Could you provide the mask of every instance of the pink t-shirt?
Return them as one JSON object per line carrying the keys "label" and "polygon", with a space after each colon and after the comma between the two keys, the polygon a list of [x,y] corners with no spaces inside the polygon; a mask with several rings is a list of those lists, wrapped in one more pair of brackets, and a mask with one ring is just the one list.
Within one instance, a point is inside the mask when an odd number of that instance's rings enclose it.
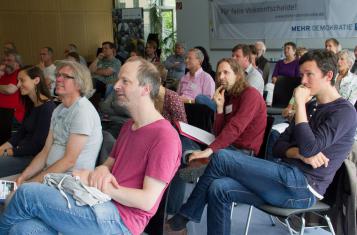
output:
{"label": "pink t-shirt", "polygon": [[[172,179],[176,172],[180,164],[181,156],[181,143],[176,131],[167,120],[162,119],[133,131],[132,129],[133,121],[131,120],[124,124],[110,155],[116,160],[112,169],[112,173],[115,177],[121,186],[132,188],[142,189],[143,185],[144,177],[147,176],[160,180],[168,184]],[[148,212],[135,208],[125,206],[113,201],[118,209],[123,222],[133,235],[142,233],[148,223],[150,218],[154,215],[158,208],[162,195],[162,193],[156,202],[154,207]]]}

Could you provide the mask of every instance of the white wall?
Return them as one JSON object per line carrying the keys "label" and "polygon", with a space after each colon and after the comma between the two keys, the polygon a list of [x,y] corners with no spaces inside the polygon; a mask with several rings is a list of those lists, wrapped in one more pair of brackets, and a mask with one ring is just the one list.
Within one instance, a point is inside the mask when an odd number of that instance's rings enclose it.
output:
{"label": "white wall", "polygon": [[[182,10],[176,10],[177,18],[177,35],[178,41],[181,41],[185,43],[187,49],[200,45],[206,48],[210,56],[211,64],[215,68],[218,60],[224,57],[230,57],[232,52],[228,49],[212,50],[210,49],[209,34],[209,0],[175,0],[178,2],[182,2]],[[324,40],[320,39],[304,39],[304,46],[312,48],[322,48],[324,45]],[[276,47],[273,42],[267,42],[268,49],[266,55],[267,59],[280,59],[283,50],[269,50],[269,45]],[[357,39],[338,39],[344,48],[348,48],[353,49],[356,44],[357,46]],[[239,43],[238,39],[236,45]],[[232,44],[232,47],[236,44]]]}

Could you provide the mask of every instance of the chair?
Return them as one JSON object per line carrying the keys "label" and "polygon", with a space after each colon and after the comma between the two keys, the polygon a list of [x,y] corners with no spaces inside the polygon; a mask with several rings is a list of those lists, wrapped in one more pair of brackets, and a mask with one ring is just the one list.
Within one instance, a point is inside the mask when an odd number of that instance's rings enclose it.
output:
{"label": "chair", "polygon": [[268,114],[276,115],[280,115],[284,108],[288,105],[291,98],[293,94],[294,89],[300,84],[300,78],[290,77],[286,77],[280,76],[276,81],[273,94],[272,107],[268,107]]}
{"label": "chair", "polygon": [[[325,220],[330,231],[332,235],[335,235],[335,231],[330,219],[329,215],[330,209],[334,207],[335,201],[335,196],[337,193],[335,188],[343,174],[343,172],[346,168],[346,159],[345,161],[338,171],[337,171],[332,183],[330,185],[326,191],[325,197],[322,201],[318,201],[315,205],[309,208],[303,209],[296,209],[282,208],[269,205],[265,204],[266,205],[256,206],[257,209],[261,210],[270,215],[273,216],[283,217],[291,235],[295,234],[290,226],[288,219],[294,216],[300,217],[301,221],[300,235],[304,235],[305,228],[320,227],[327,227],[325,226],[317,225],[306,227],[305,218],[305,213],[312,213],[316,215]],[[247,235],[249,230],[250,221],[252,213],[253,206],[250,206],[245,231],[245,235]],[[275,223],[272,219],[272,224],[274,227]]]}
{"label": "chair", "polygon": [[211,132],[213,127],[214,111],[209,108],[208,106],[201,104],[191,104],[185,103],[185,111],[187,116],[188,124],[192,125],[201,129]]}
{"label": "chair", "polygon": [[153,217],[150,220],[148,224],[145,228],[144,232],[149,235],[163,235],[164,233],[164,225],[167,219],[167,215],[166,211],[169,193],[170,188],[170,184],[169,184],[164,193],[161,200],[157,211]]}

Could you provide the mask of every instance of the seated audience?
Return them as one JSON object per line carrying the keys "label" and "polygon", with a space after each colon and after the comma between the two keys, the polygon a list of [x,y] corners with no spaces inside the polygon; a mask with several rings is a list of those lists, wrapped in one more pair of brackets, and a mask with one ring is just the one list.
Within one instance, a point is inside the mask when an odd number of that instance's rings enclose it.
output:
{"label": "seated audience", "polygon": [[98,54],[96,59],[93,61],[89,67],[90,72],[91,71],[95,88],[97,94],[100,94],[101,98],[105,98],[112,90],[113,85],[117,79],[117,75],[120,69],[121,64],[119,60],[115,58],[116,51],[114,43],[108,41],[102,42],[102,51]]}
{"label": "seated audience", "polygon": [[7,51],[4,58],[3,62],[5,66],[4,70],[4,74],[0,80],[0,118],[1,122],[0,127],[0,145],[4,143],[10,139],[11,135],[13,119],[15,116],[15,110],[19,110],[18,108],[23,105],[20,104],[19,94],[17,86],[17,78],[18,72],[21,66],[21,57],[17,52],[13,51]]}
{"label": "seated audience", "polygon": [[[322,198],[328,186],[332,181],[335,174],[347,156],[351,149],[357,124],[356,112],[353,106],[339,95],[333,84],[337,65],[337,59],[333,53],[320,50],[314,50],[307,53],[300,59],[300,71],[302,78],[302,85],[295,89],[294,96],[297,106],[295,120],[280,137],[274,148],[275,156],[283,160],[275,162],[249,157],[245,153],[228,150],[222,150],[215,154],[188,200],[181,208],[180,212],[168,221],[168,229],[180,232],[184,230],[188,221],[199,222],[205,206],[208,203],[207,214],[207,227],[208,234],[230,234],[231,221],[230,216],[232,202],[256,205],[268,204],[279,207],[288,208],[309,208]],[[306,104],[311,96],[316,96],[316,101]]]}
{"label": "seated audience", "polygon": [[102,143],[102,136],[100,120],[98,113],[90,102],[85,96],[92,88],[92,83],[89,70],[85,67],[77,62],[67,61],[63,60],[58,62],[56,70],[56,91],[62,103],[53,111],[49,132],[44,146],[41,151],[37,154],[30,164],[21,174],[16,181],[19,185],[26,181],[42,182],[44,176],[48,173],[57,173],[70,172],[74,169],[94,169],[99,150]]}
{"label": "seated audience", "polygon": [[124,125],[111,154],[104,164],[98,167],[93,171],[75,171],[74,175],[79,176],[82,182],[90,186],[95,187],[111,197],[111,201],[104,202],[91,207],[87,205],[83,206],[77,205],[71,195],[65,194],[72,208],[68,208],[66,201],[57,189],[43,184],[31,183],[22,185],[16,192],[0,220],[0,234],[6,234],[10,231],[33,233],[43,229],[52,234],[81,234],[90,232],[92,234],[131,234],[138,235],[142,233],[146,225],[157,210],[164,191],[170,182],[180,162],[180,156],[181,145],[177,133],[168,121],[163,118],[155,108],[153,101],[158,94],[160,82],[159,74],[153,65],[140,58],[130,58],[123,66],[119,74],[119,79],[116,83],[114,88],[120,104],[126,107],[129,111],[132,119]]}
{"label": "seated audience", "polygon": [[342,47],[338,40],[334,38],[330,38],[325,41],[325,49],[332,52],[336,54],[340,51]]}
{"label": "seated audience", "polygon": [[264,84],[267,84],[268,82],[270,70],[270,67],[268,61],[264,56],[264,55],[266,51],[266,47],[263,41],[257,41],[256,43],[255,41],[255,46],[257,53],[256,64],[261,71],[263,71],[263,76]]}
{"label": "seated audience", "polygon": [[[243,70],[236,60],[229,58],[219,61],[217,65],[217,80],[219,87],[216,91],[214,97],[214,101],[217,107],[214,124],[214,133],[216,136],[215,140],[202,151],[200,146],[195,142],[185,137],[181,138],[183,146],[183,161],[186,162],[186,151],[191,149],[188,161],[194,162],[190,166],[180,171],[181,175],[188,175],[191,179],[199,177],[203,172],[205,165],[200,166],[199,161],[207,162],[212,154],[222,149],[228,149],[253,155],[257,155],[263,141],[267,118],[266,117],[266,106],[263,98],[255,88],[250,87],[247,81]],[[175,202],[169,202],[170,212],[174,211],[183,202],[178,200]],[[176,194],[183,194],[183,192],[175,192],[185,189],[178,184],[169,189]]]}
{"label": "seated audience", "polygon": [[257,66],[256,61],[257,55],[258,55],[255,45],[251,44],[249,46],[250,51],[249,60],[253,67],[258,70],[258,72],[262,75],[263,75],[263,71]]}
{"label": "seated audience", "polygon": [[201,65],[203,70],[204,71],[211,75],[212,78],[215,79],[215,71],[213,71],[212,66],[210,63],[210,59],[206,49],[204,47],[200,46],[197,46],[193,48],[199,49],[203,54],[204,56],[204,58]]}
{"label": "seated audience", "polygon": [[164,64],[166,68],[168,71],[168,75],[167,77],[165,86],[169,88],[170,89],[176,90],[178,84],[180,80],[185,74],[185,67],[186,69],[185,62],[185,49],[183,44],[178,42],[176,42],[174,50],[174,54],[170,55],[166,60]]}
{"label": "seated audience", "polygon": [[259,92],[262,96],[263,95],[264,87],[264,82],[262,76],[256,68],[254,68],[250,61],[250,49],[248,45],[242,44],[237,44],[232,50],[232,58],[238,61],[239,65],[243,68],[246,74],[246,79],[250,85],[252,87],[256,88]]}
{"label": "seated audience", "polygon": [[272,82],[274,85],[279,76],[290,77],[299,77],[299,61],[296,57],[296,44],[292,42],[288,42],[284,44],[284,51],[285,59],[281,60],[278,61],[275,67],[274,71],[272,75]]}
{"label": "seated audience", "polygon": [[49,88],[51,95],[54,95],[54,91],[56,82],[55,73],[56,67],[53,62],[53,56],[54,52],[52,48],[50,47],[45,47],[40,49],[40,62],[38,66],[43,72]]}
{"label": "seated audience", "polygon": [[158,55],[157,54],[157,48],[158,46],[156,42],[154,41],[149,41],[146,43],[145,50],[145,54],[144,58],[148,61],[153,63],[158,62],[160,62],[160,59]]}
{"label": "seated audience", "polygon": [[26,66],[19,71],[18,76],[18,85],[21,95],[21,100],[25,107],[25,116],[22,124],[19,130],[6,142],[0,146],[0,177],[3,177],[17,174],[23,171],[31,161],[34,156],[40,152],[44,145],[49,129],[52,113],[55,107],[48,89],[46,83],[43,73],[38,67],[30,66]]}
{"label": "seated audience", "polygon": [[177,92],[184,103],[195,103],[195,99],[197,95],[202,95],[212,98],[214,93],[215,87],[214,81],[210,74],[204,71],[201,66],[204,59],[203,53],[198,49],[193,48],[189,50],[186,56],[186,67],[188,71],[181,79],[178,88]]}

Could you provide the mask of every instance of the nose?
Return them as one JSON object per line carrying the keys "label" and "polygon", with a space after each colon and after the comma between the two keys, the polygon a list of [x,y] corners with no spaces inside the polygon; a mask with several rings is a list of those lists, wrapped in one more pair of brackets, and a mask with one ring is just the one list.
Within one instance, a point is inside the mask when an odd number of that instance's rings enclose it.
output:
{"label": "nose", "polygon": [[17,87],[18,88],[20,88],[21,84],[20,80],[19,82],[18,80]]}
{"label": "nose", "polygon": [[119,78],[116,83],[114,85],[114,90],[118,91],[116,90],[120,89],[121,85],[121,81]]}
{"label": "nose", "polygon": [[301,83],[302,85],[306,85],[307,83],[307,76],[302,74],[301,77]]}

